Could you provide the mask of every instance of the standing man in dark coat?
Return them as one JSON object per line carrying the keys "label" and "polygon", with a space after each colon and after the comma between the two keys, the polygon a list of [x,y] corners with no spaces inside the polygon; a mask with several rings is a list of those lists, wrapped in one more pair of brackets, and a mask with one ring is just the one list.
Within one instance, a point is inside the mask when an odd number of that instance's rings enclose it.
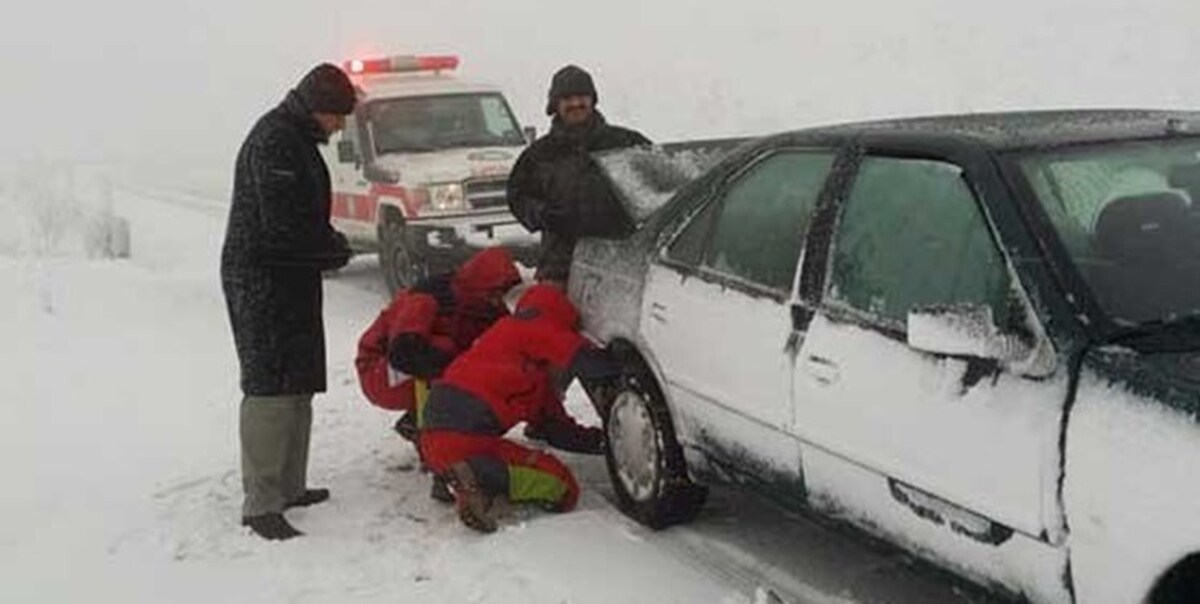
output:
{"label": "standing man in dark coat", "polygon": [[634,146],[648,146],[652,143],[639,132],[608,124],[596,107],[598,96],[591,76],[579,67],[568,65],[553,75],[546,112],[554,118],[549,133],[536,141],[521,154],[510,175],[507,192],[510,208],[516,218],[531,232],[543,232],[536,276],[538,280],[565,287],[576,242],[580,236],[615,236],[625,228],[623,216],[604,175],[589,155],[594,152]]}
{"label": "standing man in dark coat", "polygon": [[241,462],[244,488],[243,523],[259,536],[275,541],[301,535],[282,515],[285,508],[316,504],[329,498],[328,489],[308,489],[306,481],[313,394],[326,390],[325,346],[322,319],[322,271],[343,267],[352,255],[345,238],[330,226],[331,187],[329,175],[317,148],[342,127],[357,103],[354,88],[347,76],[335,66],[323,64],[311,70],[277,107],[259,119],[244,142],[237,157],[233,196],[221,260],[221,280],[240,364],[243,397],[240,410]]}

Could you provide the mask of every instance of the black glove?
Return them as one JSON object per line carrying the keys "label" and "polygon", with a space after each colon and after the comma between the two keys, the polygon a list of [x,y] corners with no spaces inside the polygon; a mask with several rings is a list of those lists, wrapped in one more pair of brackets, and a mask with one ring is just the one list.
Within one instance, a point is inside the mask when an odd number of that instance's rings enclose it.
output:
{"label": "black glove", "polygon": [[452,356],[448,353],[437,348],[421,335],[412,333],[398,335],[389,345],[389,362],[392,368],[405,374],[423,379],[431,379],[439,377],[452,360]]}
{"label": "black glove", "polygon": [[335,266],[332,268],[340,268],[346,265],[352,257],[353,253],[349,245],[348,240],[344,234],[335,230],[333,231],[334,243],[333,262]]}
{"label": "black glove", "polygon": [[576,353],[567,371],[572,375],[586,381],[595,381],[614,380],[622,376],[623,368],[620,362],[610,350],[598,348],[591,346],[585,346]]}
{"label": "black glove", "polygon": [[604,438],[603,431],[596,427],[581,427],[569,426],[558,423],[552,423],[541,427],[546,437],[547,443],[558,449],[574,453],[592,455],[599,455],[604,453]]}
{"label": "black glove", "polygon": [[605,451],[605,438],[602,430],[598,428],[590,428],[580,443],[582,445],[578,452],[582,454],[595,455],[602,455]]}

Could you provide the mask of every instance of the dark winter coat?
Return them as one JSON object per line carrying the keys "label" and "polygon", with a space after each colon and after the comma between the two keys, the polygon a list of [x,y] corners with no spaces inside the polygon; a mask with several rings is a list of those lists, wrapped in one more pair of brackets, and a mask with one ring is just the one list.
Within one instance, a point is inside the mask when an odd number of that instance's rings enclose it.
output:
{"label": "dark winter coat", "polygon": [[639,132],[607,124],[601,113],[597,112],[591,126],[581,129],[567,128],[556,118],[549,133],[532,144],[519,157],[509,177],[507,193],[510,208],[516,218],[531,232],[543,232],[537,276],[542,279],[566,280],[576,240],[583,236],[617,237],[627,233],[630,226],[600,168],[591,158],[591,153],[634,146],[647,146],[652,143]]}
{"label": "dark winter coat", "polygon": [[329,174],[316,146],[327,138],[300,98],[292,91],[283,103],[258,120],[243,144],[237,157],[233,196],[221,259],[221,279],[241,368],[241,386],[245,394],[261,396],[323,392],[326,388],[326,357],[322,318],[322,271],[342,267],[351,255],[345,238],[329,225],[331,195]]}

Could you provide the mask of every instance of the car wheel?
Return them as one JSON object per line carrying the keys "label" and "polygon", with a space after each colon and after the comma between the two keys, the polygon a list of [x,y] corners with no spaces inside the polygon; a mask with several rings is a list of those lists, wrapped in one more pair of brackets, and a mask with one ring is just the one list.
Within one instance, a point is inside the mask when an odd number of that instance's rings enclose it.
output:
{"label": "car wheel", "polygon": [[611,480],[622,511],[644,525],[657,529],[691,521],[699,511],[707,497],[707,489],[690,481],[681,447],[676,439],[669,412],[653,379],[646,371],[639,371],[636,375],[627,376],[607,411],[605,424],[606,458]]}
{"label": "car wheel", "polygon": [[398,291],[409,288],[425,275],[424,266],[413,254],[408,244],[406,230],[402,220],[398,217],[393,217],[390,213],[384,216],[379,228],[379,255],[380,267],[389,292],[394,295]]}

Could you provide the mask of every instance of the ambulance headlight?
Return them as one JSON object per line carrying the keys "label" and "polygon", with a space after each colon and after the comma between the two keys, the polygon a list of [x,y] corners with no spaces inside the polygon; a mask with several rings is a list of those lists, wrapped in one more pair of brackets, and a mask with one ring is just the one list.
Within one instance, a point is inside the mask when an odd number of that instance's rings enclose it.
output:
{"label": "ambulance headlight", "polygon": [[462,185],[457,183],[433,185],[428,187],[429,197],[429,208],[434,211],[461,211],[467,209],[466,202]]}

